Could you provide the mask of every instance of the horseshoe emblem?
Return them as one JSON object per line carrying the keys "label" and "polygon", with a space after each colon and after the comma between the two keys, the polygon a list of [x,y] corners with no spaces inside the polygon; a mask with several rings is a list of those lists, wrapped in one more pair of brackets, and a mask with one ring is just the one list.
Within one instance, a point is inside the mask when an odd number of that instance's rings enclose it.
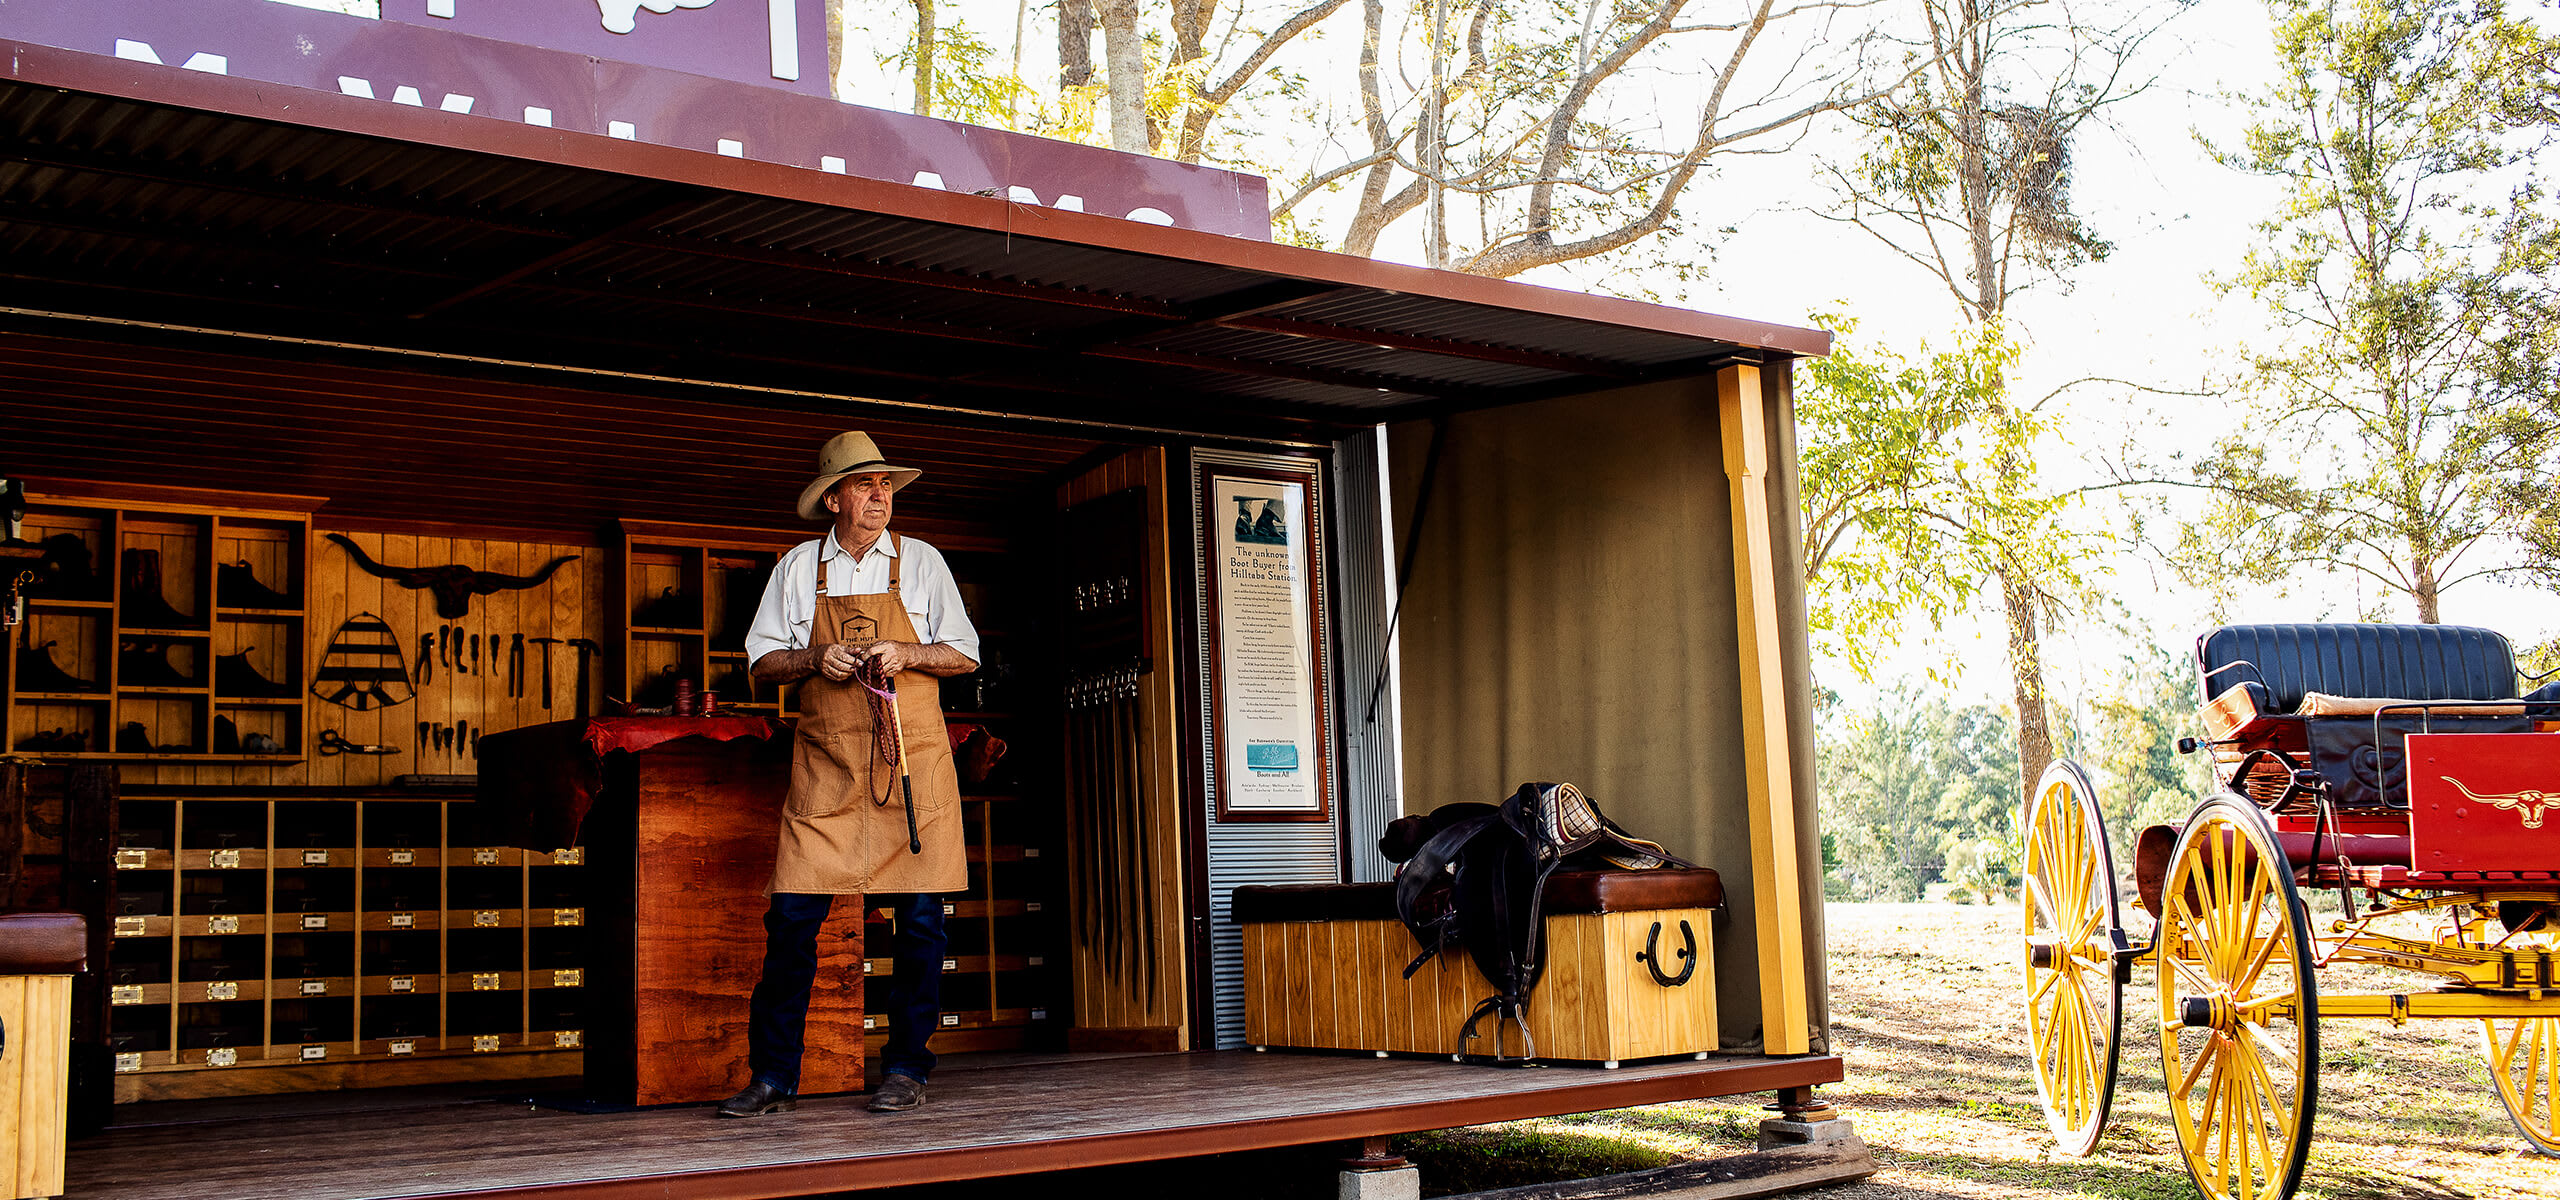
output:
{"label": "horseshoe emblem", "polygon": [[1678,922],[1684,945],[1676,954],[1685,961],[1678,976],[1669,975],[1662,969],[1658,943],[1663,926],[1661,921],[1653,922],[1648,937],[1646,949],[1636,956],[1638,961],[1644,963],[1655,982],[1665,988],[1681,986],[1691,979],[1698,964],[1695,936],[1689,922],[1684,919]]}

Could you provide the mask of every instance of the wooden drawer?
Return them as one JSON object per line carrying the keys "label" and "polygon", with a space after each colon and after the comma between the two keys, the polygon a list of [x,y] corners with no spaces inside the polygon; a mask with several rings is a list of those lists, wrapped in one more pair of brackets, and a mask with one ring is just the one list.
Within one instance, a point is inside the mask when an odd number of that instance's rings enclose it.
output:
{"label": "wooden drawer", "polygon": [[[1468,1016],[1493,990],[1462,951],[1440,955],[1407,980],[1400,973],[1420,949],[1400,923],[1388,920],[1250,922],[1242,927],[1247,1041],[1256,1046],[1428,1054],[1492,1053],[1492,1019],[1482,1022],[1472,1046],[1460,1038]],[[1710,908],[1687,908],[1548,916],[1548,965],[1527,1006],[1527,1029],[1541,1060],[1603,1063],[1710,1052],[1718,1046]],[[1680,982],[1666,987],[1643,958],[1650,941],[1662,958],[1662,971]],[[1696,966],[1683,976],[1684,923],[1695,944]]]}

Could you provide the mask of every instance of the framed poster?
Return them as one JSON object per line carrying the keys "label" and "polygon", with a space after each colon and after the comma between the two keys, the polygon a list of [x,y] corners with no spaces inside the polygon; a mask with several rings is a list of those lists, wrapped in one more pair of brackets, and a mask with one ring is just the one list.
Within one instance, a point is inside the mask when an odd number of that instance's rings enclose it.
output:
{"label": "framed poster", "polygon": [[1259,457],[1251,462],[1199,461],[1194,495],[1203,565],[1202,611],[1206,648],[1207,770],[1217,821],[1325,821],[1331,809],[1330,712],[1319,487],[1315,462]]}

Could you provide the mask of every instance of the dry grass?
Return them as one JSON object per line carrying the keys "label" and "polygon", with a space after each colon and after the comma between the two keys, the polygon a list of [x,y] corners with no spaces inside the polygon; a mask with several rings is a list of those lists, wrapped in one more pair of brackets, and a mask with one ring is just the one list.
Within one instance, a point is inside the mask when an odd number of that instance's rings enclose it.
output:
{"label": "dry grass", "polygon": [[[1812,1194],[1839,1200],[2055,1196],[2180,1200],[2194,1196],[2166,1116],[2157,1041],[2128,1032],[2112,1121],[2096,1155],[2083,1159],[2058,1155],[2045,1127],[2027,1061],[2017,962],[2018,910],[1940,905],[1834,905],[1829,910],[1833,1027],[1849,1078],[1822,1093],[1854,1121],[1884,1169],[1874,1180]],[[2313,1149],[2301,1196],[2313,1200],[2413,1197],[2435,1200],[2560,1196],[2560,1161],[2527,1155],[2489,1085],[2470,1022],[2422,1022],[2395,1029],[2381,1022],[2325,1022]],[[1673,1105],[1430,1135],[1412,1144],[1433,1194],[1632,1169],[1748,1147],[1766,1096],[1722,1102]],[[2412,976],[2376,972],[2367,980],[2332,972],[2320,980],[2326,988],[2411,985]],[[2149,1002],[2149,968],[2139,968],[2127,994],[2128,1013]]]}

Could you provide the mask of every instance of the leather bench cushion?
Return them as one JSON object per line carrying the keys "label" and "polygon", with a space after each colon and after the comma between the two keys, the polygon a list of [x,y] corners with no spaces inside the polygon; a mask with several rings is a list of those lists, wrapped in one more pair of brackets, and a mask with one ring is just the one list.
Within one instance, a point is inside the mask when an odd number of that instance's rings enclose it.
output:
{"label": "leather bench cushion", "polygon": [[77,973],[86,970],[86,922],[79,914],[55,912],[0,913],[0,975],[57,975]]}
{"label": "leather bench cushion", "polygon": [[[1645,910],[1720,907],[1724,900],[1720,879],[1712,869],[1664,869],[1647,871],[1600,871],[1560,872],[1550,877],[1542,906],[1544,913],[1565,915]],[[1238,924],[1295,921],[1395,920],[1394,883],[1361,883],[1357,884],[1255,885],[1236,888],[1232,895],[1232,917]]]}
{"label": "leather bench cushion", "polygon": [[2484,628],[2446,625],[2399,625],[2348,623],[2229,625],[2209,631],[2197,640],[2197,662],[2207,696],[2236,685],[2249,685],[2262,712],[2295,713],[2309,692],[2348,697],[2390,697],[2416,701],[2512,699],[2517,681],[2510,645],[2502,634]]}

